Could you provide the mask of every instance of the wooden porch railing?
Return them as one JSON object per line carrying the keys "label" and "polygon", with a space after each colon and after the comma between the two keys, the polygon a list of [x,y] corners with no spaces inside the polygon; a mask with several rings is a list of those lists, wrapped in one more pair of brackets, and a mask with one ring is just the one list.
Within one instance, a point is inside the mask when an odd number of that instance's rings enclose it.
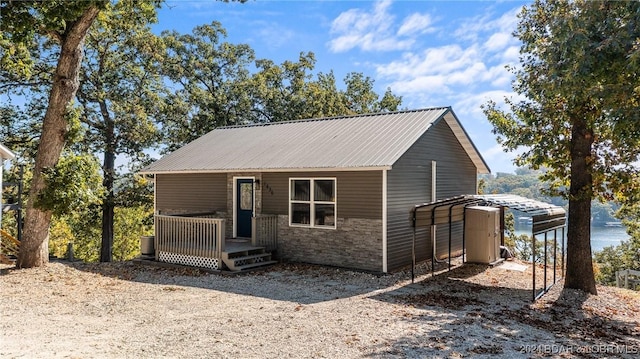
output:
{"label": "wooden porch railing", "polygon": [[265,247],[267,251],[273,251],[277,250],[277,230],[278,216],[276,215],[262,214],[257,216],[252,217],[252,225],[253,229],[252,242],[253,246]]}
{"label": "wooden porch railing", "polygon": [[188,256],[208,258],[221,258],[222,251],[224,251],[225,225],[225,220],[217,218],[187,217],[181,216],[155,215],[155,246],[156,258],[157,260],[160,252],[166,252]]}

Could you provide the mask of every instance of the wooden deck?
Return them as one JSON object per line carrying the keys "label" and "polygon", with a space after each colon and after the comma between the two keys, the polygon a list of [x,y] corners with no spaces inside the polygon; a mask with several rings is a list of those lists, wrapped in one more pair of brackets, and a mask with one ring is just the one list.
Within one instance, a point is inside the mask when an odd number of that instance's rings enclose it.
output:
{"label": "wooden deck", "polygon": [[260,220],[252,222],[254,226],[259,226],[258,235],[251,238],[225,238],[225,220],[221,218],[155,215],[155,257],[156,261],[219,270],[228,269],[234,271],[239,271],[276,262],[271,259],[271,251],[275,250],[276,244],[276,232],[277,216],[261,216]]}

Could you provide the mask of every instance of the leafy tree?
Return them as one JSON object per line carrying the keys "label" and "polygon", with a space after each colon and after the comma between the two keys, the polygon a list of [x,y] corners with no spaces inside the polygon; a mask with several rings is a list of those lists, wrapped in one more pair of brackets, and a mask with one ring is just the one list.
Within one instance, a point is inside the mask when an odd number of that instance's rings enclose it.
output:
{"label": "leafy tree", "polygon": [[[632,239],[640,242],[640,203],[639,198],[630,198],[620,207],[616,214],[617,217],[622,219],[622,221],[626,228],[628,233]],[[639,181],[635,183],[640,183],[640,177],[637,181]],[[640,265],[636,268],[640,270]],[[636,254],[640,255],[640,251]]]}
{"label": "leafy tree", "polygon": [[381,100],[374,90],[374,80],[359,73],[353,72],[348,74],[344,80],[346,90],[339,90],[333,72],[327,74],[318,73],[315,79],[311,72],[315,65],[315,55],[311,53],[301,53],[298,62],[286,61],[279,66],[270,60],[256,60],[256,65],[259,70],[252,78],[252,97],[255,103],[254,111],[257,115],[253,122],[271,122],[297,120],[301,119],[338,116],[387,111],[396,111],[401,103],[401,96],[395,96],[388,88]]}
{"label": "leafy tree", "polygon": [[192,34],[181,35],[174,30],[161,33],[167,52],[163,65],[163,73],[172,84],[164,99],[163,118],[163,129],[166,134],[168,152],[174,150],[216,128],[222,126],[295,120],[309,118],[346,115],[368,112],[397,111],[402,98],[394,95],[388,88],[382,99],[374,90],[374,81],[360,73],[350,73],[345,79],[346,90],[339,90],[333,72],[314,75],[315,57],[313,53],[301,53],[297,61],[285,61],[279,65],[268,59],[255,59],[254,51],[247,45],[236,45],[225,42],[226,32],[218,22],[193,28]]}
{"label": "leafy tree", "polygon": [[[107,1],[103,0],[85,1],[52,1],[48,2],[32,1],[14,1],[2,0],[0,4],[0,11],[3,15],[2,41],[15,44],[11,48],[19,51],[7,51],[2,54],[2,61],[17,74],[30,75],[32,60],[30,54],[23,50],[28,48],[28,44],[34,41],[36,33],[49,37],[59,45],[59,56],[53,78],[47,109],[43,121],[42,133],[40,137],[26,213],[25,232],[17,263],[17,267],[29,267],[40,266],[48,262],[48,232],[52,211],[38,208],[34,204],[46,187],[43,174],[46,169],[54,167],[58,161],[66,140],[67,126],[66,115],[78,88],[78,73],[82,57],[83,42],[89,28],[102,8],[106,5]],[[20,53],[17,57],[8,56]]]}
{"label": "leafy tree", "polygon": [[617,271],[628,269],[640,270],[640,205],[636,198],[632,198],[621,207],[616,214],[617,217],[621,218],[630,236],[630,240],[624,241],[619,245],[607,247],[600,252],[595,253],[594,257],[599,269],[596,278],[601,283],[611,285],[615,285],[615,275]]}
{"label": "leafy tree", "polygon": [[347,87],[345,93],[346,100],[349,112],[353,114],[372,113],[384,111],[396,111],[401,102],[401,98],[392,94],[388,87],[382,99],[378,102],[379,95],[374,92],[373,88],[374,84],[374,80],[367,76],[365,76],[361,73],[351,72],[346,77],[344,81]]}
{"label": "leafy tree", "polygon": [[596,277],[598,282],[607,285],[616,285],[616,272],[621,270],[630,269],[640,270],[640,239],[633,236],[630,240],[624,241],[618,246],[610,246],[606,247],[601,251],[595,253],[594,258],[598,269]]}
{"label": "leafy tree", "polygon": [[101,219],[99,205],[88,205],[69,212],[53,216],[52,221],[50,239],[50,253],[60,258],[68,256],[67,246],[70,242],[73,247],[73,254],[75,259],[81,260],[87,262],[93,262],[98,261],[100,253]]}
{"label": "leafy tree", "polygon": [[522,41],[520,68],[514,69],[516,79],[513,86],[515,91],[527,99],[517,102],[506,100],[511,112],[504,112],[493,101],[484,106],[484,111],[493,126],[499,141],[507,151],[524,147],[524,152],[516,158],[515,163],[520,166],[528,165],[535,169],[548,168],[542,177],[551,184],[551,188],[569,200],[567,242],[567,265],[565,286],[596,294],[590,242],[591,199],[628,198],[639,186],[631,185],[638,170],[634,165],[640,155],[640,113],[638,109],[640,94],[640,41],[640,1],[604,2],[551,0],[547,1],[538,0],[532,5],[523,9],[515,36]]}
{"label": "leafy tree", "polygon": [[49,243],[49,254],[57,258],[64,258],[68,256],[68,244],[74,242],[73,238],[74,238],[71,226],[65,221],[54,216],[51,223]]}
{"label": "leafy tree", "polygon": [[25,105],[26,109],[9,104],[0,107],[0,139],[3,144],[19,155],[19,161],[27,161],[34,158],[37,151],[38,141],[39,134],[41,130],[41,124],[35,119],[42,118],[42,112],[38,105],[36,105],[37,101],[32,101]]}
{"label": "leafy tree", "polygon": [[[307,118],[309,114],[319,112],[312,105],[321,105],[308,100],[307,95],[307,87],[313,76],[311,72],[315,65],[315,55],[311,53],[301,53],[297,62],[286,61],[279,65],[270,60],[263,59],[255,61],[258,70],[251,79],[251,95],[254,105],[253,111],[254,115],[253,122],[270,122],[287,121]],[[325,90],[334,90],[336,85],[329,82],[334,79],[331,75],[322,77],[325,82],[312,86],[311,90],[317,97],[339,106],[339,99],[322,96]]]}
{"label": "leafy tree", "polygon": [[40,196],[36,199],[38,207],[52,212],[52,214],[60,216],[69,211],[93,204],[101,204],[103,196],[102,178],[99,174],[99,166],[93,155],[77,155],[69,154],[61,157],[55,167],[46,169],[43,174],[48,190],[41,192]]}
{"label": "leafy tree", "polygon": [[120,2],[115,4],[108,4],[88,33],[85,45],[86,50],[81,73],[81,85],[78,91],[78,99],[84,110],[80,118],[88,131],[83,144],[91,153],[103,153],[103,183],[106,193],[102,206],[102,235],[100,261],[111,262],[114,237],[114,210],[117,201],[114,186],[117,176],[115,161],[117,155],[126,154],[130,161],[138,162],[146,156],[143,150],[156,144],[159,138],[158,131],[154,122],[159,112],[160,92],[164,90],[164,84],[159,74],[158,63],[162,58],[162,44],[159,38],[152,34],[149,24],[156,22],[156,12],[153,4]]}
{"label": "leafy tree", "polygon": [[[47,106],[42,122],[42,130],[39,139],[26,213],[24,238],[17,264],[18,267],[30,267],[43,265],[48,262],[48,243],[49,227],[52,216],[51,209],[37,207],[38,200],[48,188],[44,173],[55,167],[68,139],[70,113],[75,110],[72,104],[79,86],[79,75],[86,35],[98,14],[112,3],[106,0],[68,1],[64,0],[48,1],[19,1],[1,0],[0,11],[3,15],[3,26],[0,42],[8,46],[2,54],[0,61],[12,76],[29,80],[34,73],[49,74],[50,82]],[[35,71],[38,56],[56,55],[53,72]],[[134,8],[138,6],[159,5],[160,0],[135,1],[131,0],[120,0]],[[44,51],[34,53],[33,49],[41,46]]]}
{"label": "leafy tree", "polygon": [[165,98],[163,129],[169,142],[168,150],[172,150],[199,137],[217,127],[222,126],[248,123],[247,114],[251,113],[252,106],[248,96],[249,65],[254,61],[254,51],[247,45],[236,45],[222,41],[226,36],[226,32],[218,21],[210,24],[194,27],[192,34],[180,34],[175,31],[166,31],[161,34],[166,51],[162,69],[163,73],[172,84]]}
{"label": "leafy tree", "polygon": [[138,255],[140,250],[139,243],[140,236],[153,234],[153,226],[145,220],[153,215],[153,207],[147,207],[139,206],[137,207],[130,207],[116,208],[115,215],[115,223],[113,256],[116,261],[121,261],[133,259]]}

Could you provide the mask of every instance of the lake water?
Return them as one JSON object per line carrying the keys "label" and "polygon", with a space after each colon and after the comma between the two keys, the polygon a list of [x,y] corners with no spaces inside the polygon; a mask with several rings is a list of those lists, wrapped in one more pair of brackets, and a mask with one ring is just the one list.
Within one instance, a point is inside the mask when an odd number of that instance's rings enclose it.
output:
{"label": "lake water", "polygon": [[[621,241],[630,239],[625,227],[599,227],[591,226],[591,240],[592,252],[600,251],[605,247],[618,245]],[[531,226],[529,225],[516,223],[516,235],[524,234],[531,235]],[[543,236],[536,238],[544,238]]]}

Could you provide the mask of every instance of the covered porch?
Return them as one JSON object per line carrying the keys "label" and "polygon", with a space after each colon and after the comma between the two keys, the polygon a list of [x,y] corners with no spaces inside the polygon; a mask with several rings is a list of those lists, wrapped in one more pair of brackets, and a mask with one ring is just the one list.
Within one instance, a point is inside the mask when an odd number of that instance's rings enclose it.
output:
{"label": "covered porch", "polygon": [[197,213],[195,214],[163,215],[158,214],[154,215],[155,229],[154,247],[155,251],[155,260],[163,262],[217,270],[223,270],[240,271],[276,263],[273,259],[274,253],[277,249],[277,215],[257,215],[251,217],[251,237],[228,238],[226,234],[227,219],[223,218],[218,218],[216,213]]}

